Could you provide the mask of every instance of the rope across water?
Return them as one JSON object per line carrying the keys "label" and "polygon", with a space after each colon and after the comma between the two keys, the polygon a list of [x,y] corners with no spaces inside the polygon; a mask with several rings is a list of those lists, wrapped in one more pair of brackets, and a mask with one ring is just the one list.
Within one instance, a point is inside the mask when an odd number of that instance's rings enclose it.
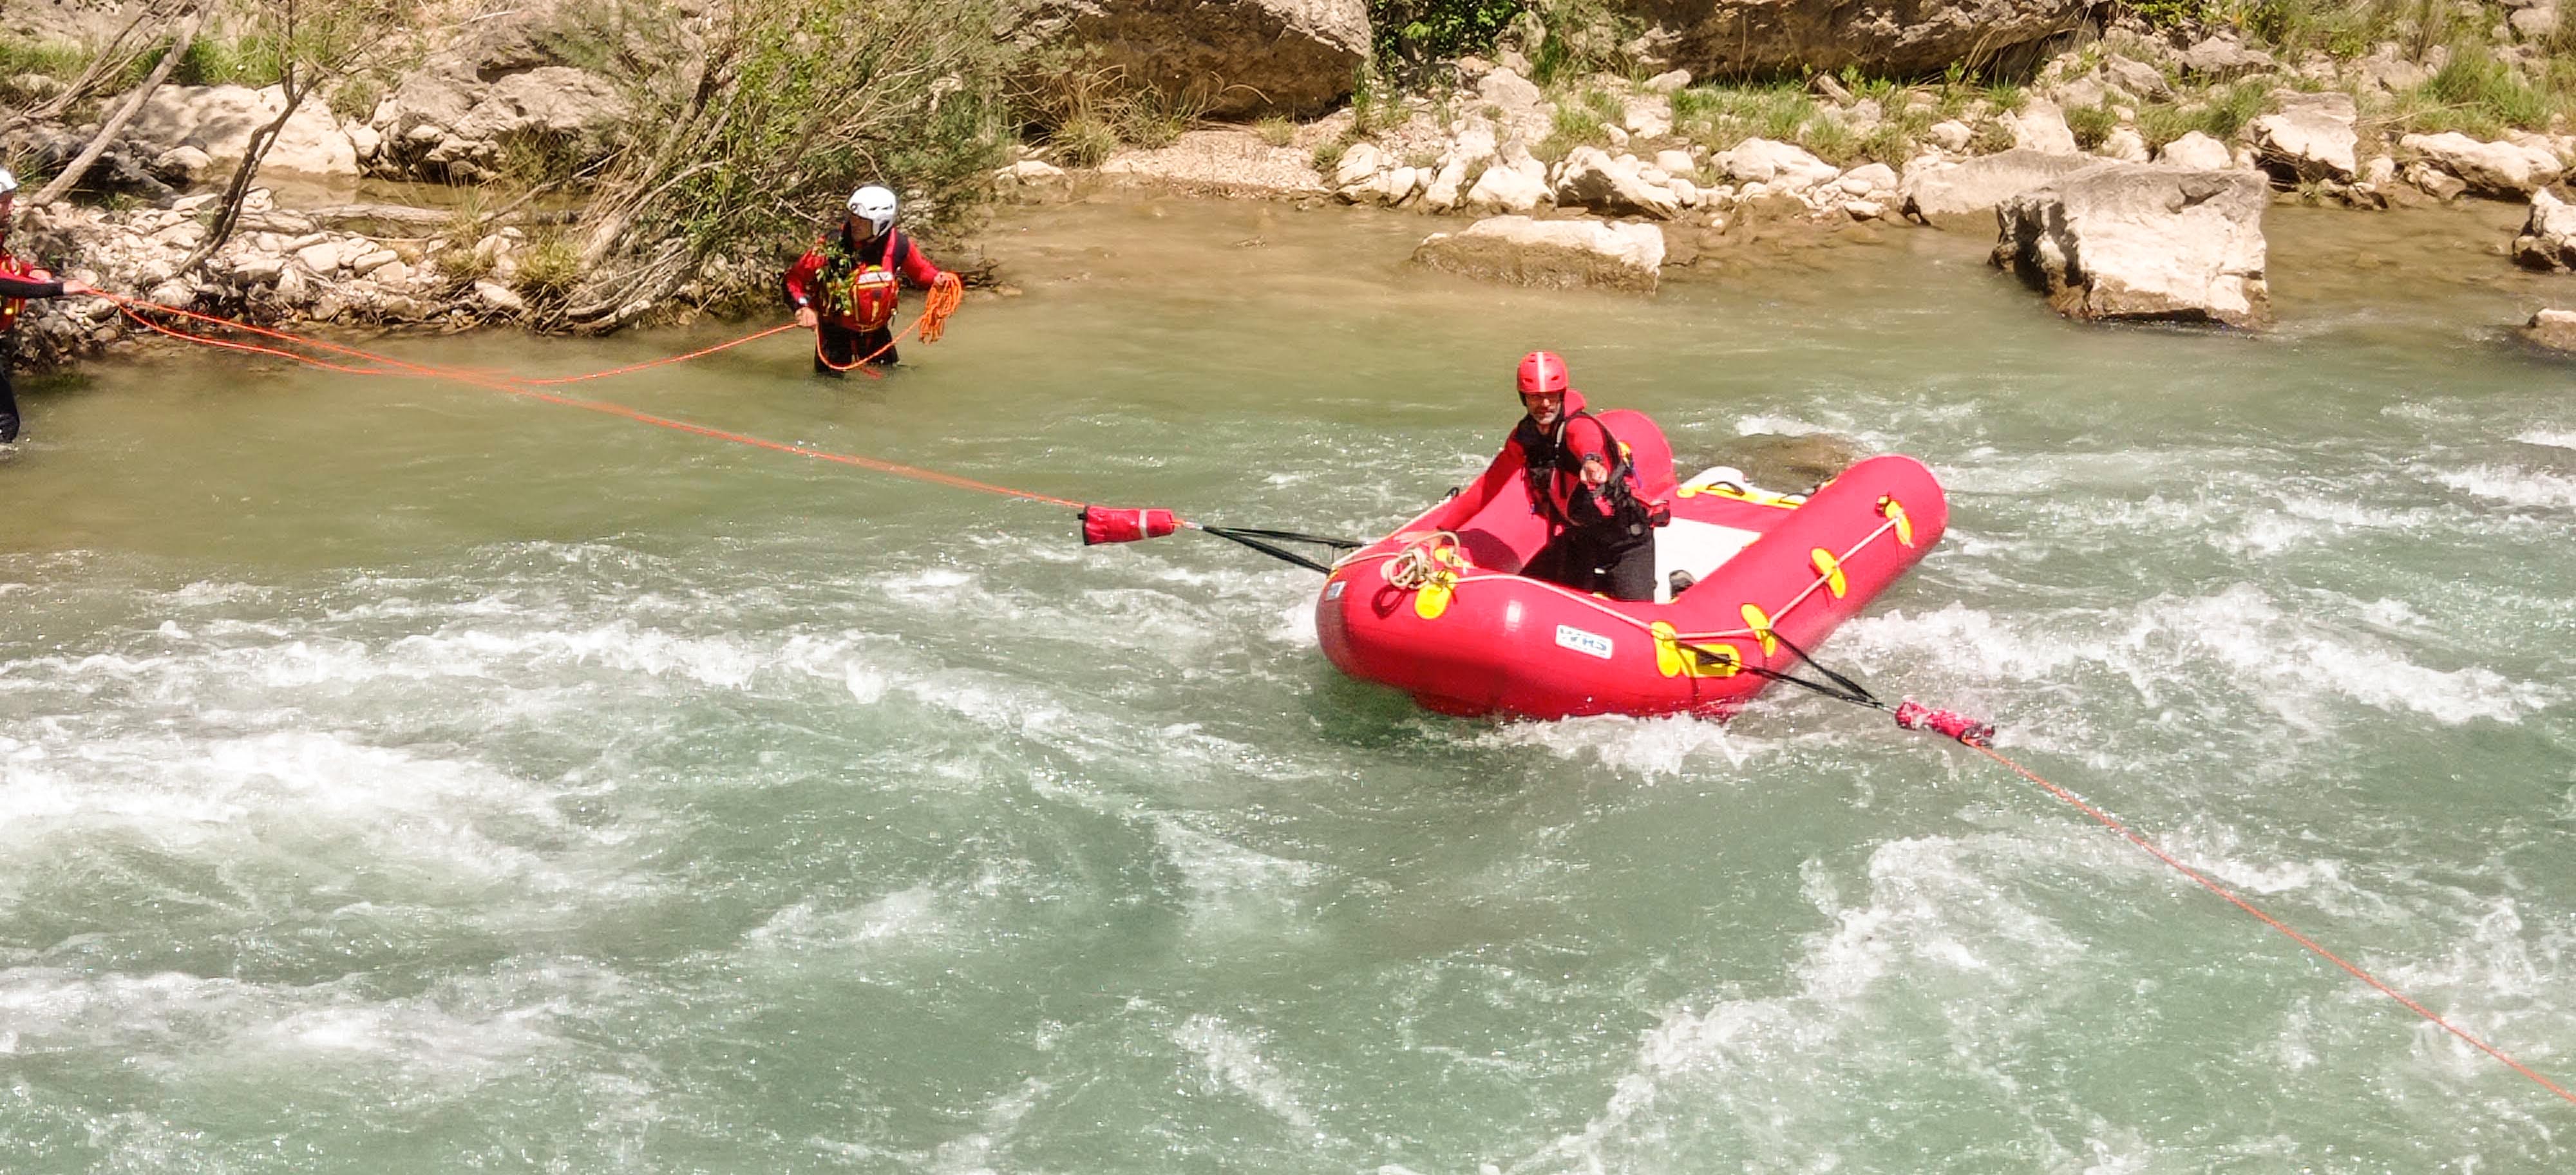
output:
{"label": "rope across water", "polygon": [[[660,416],[610,402],[582,399],[540,389],[684,362],[796,328],[794,324],[781,325],[685,354],[576,376],[535,379],[424,364],[100,291],[133,321],[157,332],[200,345],[287,359],[321,369],[350,374],[443,378],[507,394],[616,416],[667,429],[876,471],[912,479],[1081,510],[1082,503],[912,466],[767,439]],[[1934,729],[1972,748],[2089,817],[2185,877],[2461,1041],[2491,1057],[2563,1100],[2576,1105],[2575,1093],[2334,952],[2190,866],[2097,807],[1992,748],[1991,730],[1980,725],[1909,724],[1905,714],[1911,702],[1897,709],[1898,721],[1914,729]],[[1418,586],[1447,571],[1435,556],[1441,538],[1454,545],[1456,537],[1444,534],[1425,537],[1402,550],[1347,560],[1396,559],[1387,576]],[[197,334],[150,320],[145,311],[225,328],[370,364],[364,367],[335,363],[278,348]],[[1764,673],[1857,704],[1884,710],[1888,707],[1851,679],[1826,669],[1793,644],[1792,654],[1830,676],[1841,689],[1831,689],[1772,671]],[[956,289],[935,286],[927,308],[906,331],[933,342],[956,305]],[[1285,532],[1235,531],[1183,523],[1262,548],[1261,536],[1344,546],[1334,540]],[[1748,629],[1675,635],[1676,643],[1763,634]],[[1569,591],[1568,596],[1643,629],[1646,623]],[[1824,578],[1820,576],[1778,613],[1784,615],[1811,596]],[[1844,554],[1845,561],[1889,530],[1882,526]],[[1457,576],[1456,583],[1511,577],[1489,574]]]}

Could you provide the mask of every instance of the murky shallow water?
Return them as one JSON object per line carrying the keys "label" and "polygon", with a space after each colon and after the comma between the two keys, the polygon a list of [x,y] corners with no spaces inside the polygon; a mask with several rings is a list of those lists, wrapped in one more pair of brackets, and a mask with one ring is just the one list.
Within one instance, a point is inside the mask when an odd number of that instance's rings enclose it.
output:
{"label": "murky shallow water", "polygon": [[[1724,728],[1682,720],[1496,725],[1438,719],[1328,669],[1305,619],[1312,577],[1197,536],[1085,551],[1064,512],[687,437],[462,386],[309,374],[193,354],[107,368],[28,398],[33,438],[0,465],[13,502],[0,580],[0,1165],[10,1170],[1117,1171],[2540,1171],[2568,1165],[2570,1110],[1990,765],[1813,699],[1774,697]],[[2576,409],[2566,368],[2501,341],[2553,288],[2490,259],[2432,264],[2499,231],[2470,217],[2274,216],[2279,333],[2256,339],[2068,325],[1982,265],[1982,241],[1920,232],[1806,256],[1760,280],[1677,284],[1656,300],[1495,290],[1405,268],[1418,219],[1255,206],[1098,204],[1020,213],[992,235],[1026,297],[977,303],[887,382],[815,382],[786,342],[591,387],[636,408],[1075,498],[1171,506],[1215,520],[1371,535],[1475,470],[1510,425],[1509,363],[1532,345],[1562,350],[1595,400],[1653,411],[1686,461],[1730,461],[1753,435],[1828,429],[1928,459],[1954,491],[1951,539],[1828,652],[1879,686],[1995,716],[2010,752],[2547,1074],[2576,1077],[2568,951],[2576,939]],[[582,343],[472,337],[397,344],[439,363],[572,373],[738,334],[738,329]]]}

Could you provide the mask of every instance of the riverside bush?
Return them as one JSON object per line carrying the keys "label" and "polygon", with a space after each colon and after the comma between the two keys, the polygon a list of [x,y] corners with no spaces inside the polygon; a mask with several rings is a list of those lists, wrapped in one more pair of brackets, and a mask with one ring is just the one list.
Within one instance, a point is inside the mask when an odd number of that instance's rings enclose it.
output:
{"label": "riverside bush", "polygon": [[[905,225],[933,229],[973,209],[985,193],[987,173],[1002,163],[1008,109],[1003,85],[1017,52],[990,34],[996,14],[990,0],[805,0],[793,5],[727,0],[718,11],[705,58],[688,85],[647,93],[635,124],[650,136],[623,154],[605,177],[583,222],[594,226],[584,245],[585,282],[565,312],[575,324],[610,322],[622,306],[660,301],[704,273],[709,256],[773,250],[783,259],[812,239],[858,183],[884,183],[903,196]],[[750,295],[767,281],[746,276],[746,287],[718,294]]]}
{"label": "riverside bush", "polygon": [[1524,10],[1523,0],[1371,0],[1368,6],[1374,37],[1374,55],[1379,68],[1411,77],[1433,62],[1490,51],[1499,36]]}

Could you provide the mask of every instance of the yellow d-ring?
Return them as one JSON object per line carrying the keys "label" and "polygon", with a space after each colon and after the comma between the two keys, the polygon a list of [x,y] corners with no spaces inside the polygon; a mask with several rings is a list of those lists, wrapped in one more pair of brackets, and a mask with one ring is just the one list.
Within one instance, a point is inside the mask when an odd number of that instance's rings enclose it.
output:
{"label": "yellow d-ring", "polygon": [[1903,546],[1914,547],[1913,532],[1909,515],[1901,503],[1891,496],[1882,496],[1877,503],[1880,513],[1893,521],[1897,537]]}
{"label": "yellow d-ring", "polygon": [[1765,612],[1756,605],[1748,603],[1741,606],[1741,615],[1759,641],[1766,655],[1776,654],[1778,646],[1769,618]]}
{"label": "yellow d-ring", "polygon": [[1835,556],[1825,548],[1814,548],[1811,552],[1811,561],[1833,597],[1842,598],[1847,593],[1847,580]]}
{"label": "yellow d-ring", "polygon": [[1740,670],[1740,656],[1731,645],[1683,644],[1676,640],[1676,631],[1669,622],[1657,621],[1649,626],[1655,638],[1658,669],[1664,677],[1687,676],[1698,678],[1734,676]]}

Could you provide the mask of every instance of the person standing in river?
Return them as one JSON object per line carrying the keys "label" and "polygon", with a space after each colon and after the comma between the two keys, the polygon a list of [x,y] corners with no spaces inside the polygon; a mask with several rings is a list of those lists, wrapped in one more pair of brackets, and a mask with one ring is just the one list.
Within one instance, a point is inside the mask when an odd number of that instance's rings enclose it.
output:
{"label": "person standing in river", "polygon": [[902,282],[926,290],[942,279],[956,280],[932,263],[909,236],[893,228],[898,204],[892,190],[871,184],[853,192],[838,230],[818,242],[785,273],[782,284],[799,325],[818,331],[814,371],[834,377],[863,361],[889,367],[898,361],[891,330]]}
{"label": "person standing in river", "polygon": [[16,257],[9,251],[7,240],[18,183],[14,174],[0,167],[0,444],[15,442],[20,432],[21,420],[9,373],[15,357],[17,323],[27,299],[48,298],[90,292],[82,283],[55,281],[50,273]]}

